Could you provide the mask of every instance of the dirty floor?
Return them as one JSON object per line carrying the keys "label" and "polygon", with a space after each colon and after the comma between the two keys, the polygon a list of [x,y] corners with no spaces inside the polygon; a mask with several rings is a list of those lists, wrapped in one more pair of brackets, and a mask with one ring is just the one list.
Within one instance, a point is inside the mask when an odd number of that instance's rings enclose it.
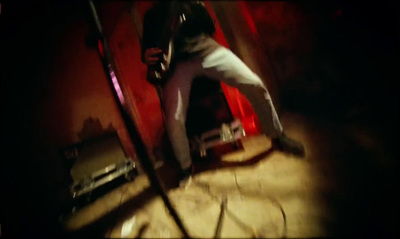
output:
{"label": "dirty floor", "polygon": [[[169,196],[190,235],[197,238],[294,238],[360,236],[367,237],[384,237],[395,234],[393,227],[398,219],[395,211],[397,207],[394,184],[396,176],[392,170],[395,166],[394,154],[386,149],[379,131],[357,124],[338,122],[291,113],[286,113],[281,118],[288,135],[303,142],[306,148],[306,157],[302,159],[271,149],[270,140],[263,136],[252,136],[243,140],[243,149],[230,150],[205,162],[197,162],[195,176],[185,185],[177,186],[170,182],[177,180],[172,167],[166,163],[157,170],[163,181]],[[74,235],[98,236],[116,238],[178,238],[182,235],[160,198],[150,188],[146,176],[140,175],[134,181],[122,184],[90,204],[63,218],[62,223],[66,231]]]}

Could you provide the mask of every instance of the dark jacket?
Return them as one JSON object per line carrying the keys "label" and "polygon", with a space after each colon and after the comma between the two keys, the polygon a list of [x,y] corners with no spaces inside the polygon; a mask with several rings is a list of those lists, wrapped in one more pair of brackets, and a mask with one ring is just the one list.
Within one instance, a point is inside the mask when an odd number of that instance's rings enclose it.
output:
{"label": "dark jacket", "polygon": [[[212,19],[207,10],[201,3],[197,3],[177,2],[173,7],[170,1],[160,1],[154,5],[151,9],[147,11],[144,17],[142,47],[142,60],[144,63],[144,52],[146,49],[155,47],[162,48],[160,42],[159,42],[165,32],[164,31],[166,27],[170,27],[171,23],[168,20],[170,12],[177,8],[177,12],[185,12],[187,17],[185,21],[179,26],[175,39],[175,58],[185,58],[189,55],[193,55],[211,47],[215,47],[217,43],[209,40],[204,41],[205,38],[210,38],[215,32],[214,20]],[[184,4],[188,4],[190,10],[188,12],[184,5]],[[198,39],[202,39],[205,43],[200,43]],[[173,17],[177,20],[177,15]]]}

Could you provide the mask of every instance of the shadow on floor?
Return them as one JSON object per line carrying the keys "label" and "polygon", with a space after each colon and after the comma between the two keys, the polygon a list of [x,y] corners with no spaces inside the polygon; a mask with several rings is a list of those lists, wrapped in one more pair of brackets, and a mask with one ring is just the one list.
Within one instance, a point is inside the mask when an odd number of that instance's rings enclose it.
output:
{"label": "shadow on floor", "polygon": [[[82,228],[78,231],[69,233],[69,236],[73,238],[78,237],[86,237],[99,236],[103,237],[110,225],[115,225],[119,222],[129,218],[137,211],[157,196],[156,192],[150,187],[146,188],[132,199],[122,204],[102,217],[98,219],[89,225]],[[210,155],[207,161],[195,164],[195,170],[194,175],[208,171],[213,171],[226,168],[243,167],[255,165],[262,160],[267,158],[273,151],[273,149],[269,149],[260,153],[245,161],[239,162],[226,162],[219,160],[218,155]],[[157,169],[157,174],[166,191],[176,188],[179,186],[178,172],[176,163],[168,162],[161,167]],[[140,236],[140,232],[138,236]]]}

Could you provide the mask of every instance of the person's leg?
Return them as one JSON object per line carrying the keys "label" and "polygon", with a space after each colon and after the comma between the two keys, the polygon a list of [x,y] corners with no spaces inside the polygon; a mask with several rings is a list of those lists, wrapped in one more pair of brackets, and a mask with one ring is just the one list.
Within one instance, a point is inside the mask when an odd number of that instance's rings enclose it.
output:
{"label": "person's leg", "polygon": [[194,77],[191,65],[192,64],[184,62],[186,63],[178,63],[175,68],[174,72],[165,85],[163,89],[163,102],[165,113],[165,123],[167,132],[175,155],[183,171],[184,171],[190,168],[192,163],[191,158],[189,144],[186,133],[185,125],[187,108],[188,108],[189,97],[192,81]]}
{"label": "person's leg", "polygon": [[252,105],[259,119],[264,134],[271,138],[278,148],[299,155],[304,154],[304,147],[299,143],[287,138],[283,132],[283,129],[275,109],[269,93],[266,87],[260,78],[253,72],[235,55],[229,50],[223,47],[221,47],[216,50],[205,57],[201,61],[201,67],[203,68],[203,72],[209,77],[223,82],[238,89],[243,94],[244,94]]}
{"label": "person's leg", "polygon": [[231,86],[235,87],[243,94],[244,94],[252,105],[260,121],[264,133],[271,138],[279,136],[283,130],[280,122],[274,107],[269,93],[260,78],[254,73],[235,55],[229,50],[223,47],[221,47],[202,59],[202,64],[205,74],[211,78],[221,81]]}

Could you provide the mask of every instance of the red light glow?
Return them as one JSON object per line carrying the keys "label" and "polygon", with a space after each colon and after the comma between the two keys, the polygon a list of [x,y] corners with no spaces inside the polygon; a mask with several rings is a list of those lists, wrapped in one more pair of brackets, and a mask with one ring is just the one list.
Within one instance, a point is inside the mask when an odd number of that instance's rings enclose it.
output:
{"label": "red light glow", "polygon": [[104,57],[104,52],[102,43],[100,39],[98,41],[98,49],[102,57]]}

